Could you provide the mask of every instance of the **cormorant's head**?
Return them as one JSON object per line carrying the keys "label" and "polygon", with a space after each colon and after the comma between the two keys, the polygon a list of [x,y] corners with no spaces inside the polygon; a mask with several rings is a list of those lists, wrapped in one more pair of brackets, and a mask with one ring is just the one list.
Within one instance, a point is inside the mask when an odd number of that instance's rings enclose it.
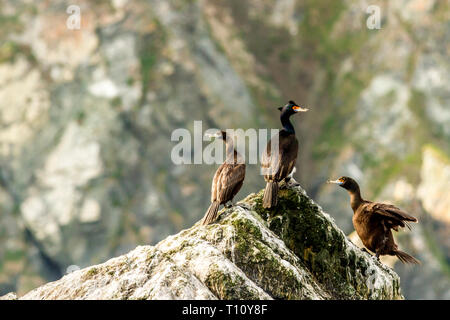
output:
{"label": "cormorant's head", "polygon": [[205,133],[205,137],[212,138],[223,139],[225,142],[227,137],[226,131],[220,130],[215,131],[217,132],[209,133],[210,132]]}
{"label": "cormorant's head", "polygon": [[353,179],[349,177],[344,176],[336,180],[328,180],[327,183],[329,183],[336,184],[345,189],[351,192],[355,191],[359,191],[359,187],[356,181]]}
{"label": "cormorant's head", "polygon": [[309,110],[308,108],[302,107],[296,104],[294,101],[290,100],[285,106],[277,108],[284,114],[285,113],[289,115],[296,114],[294,113],[301,112],[305,112]]}

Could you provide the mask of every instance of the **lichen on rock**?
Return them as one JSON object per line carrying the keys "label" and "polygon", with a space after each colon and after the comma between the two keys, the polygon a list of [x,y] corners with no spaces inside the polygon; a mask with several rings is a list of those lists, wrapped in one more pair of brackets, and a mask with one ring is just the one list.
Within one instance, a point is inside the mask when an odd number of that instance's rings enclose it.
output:
{"label": "lichen on rock", "polygon": [[110,260],[102,264],[73,272],[54,282],[49,283],[26,294],[18,299],[402,299],[399,277],[390,269],[356,247],[335,224],[332,218],[308,197],[301,187],[285,188],[280,191],[279,206],[271,211],[262,208],[261,204],[263,192],[252,194],[232,208],[222,210],[217,222],[208,226],[196,225],[162,241],[155,246],[140,246],[127,254]]}

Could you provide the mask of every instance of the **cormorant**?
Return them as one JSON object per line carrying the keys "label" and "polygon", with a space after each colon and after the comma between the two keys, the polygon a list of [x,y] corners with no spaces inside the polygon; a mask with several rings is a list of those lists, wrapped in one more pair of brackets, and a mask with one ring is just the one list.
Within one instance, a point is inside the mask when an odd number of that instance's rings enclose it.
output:
{"label": "cormorant", "polygon": [[[278,108],[281,112],[280,118],[283,128],[280,132],[271,139],[268,143],[262,157],[261,166],[263,170],[267,170],[270,172],[264,172],[264,178],[267,183],[264,193],[263,202],[263,208],[271,208],[277,205],[278,199],[278,183],[284,179],[287,183],[290,179],[296,162],[298,151],[298,141],[296,137],[294,128],[289,117],[298,112],[305,112],[309,109],[298,106],[295,102],[291,100],[285,106]],[[278,140],[278,150],[274,150],[272,154],[272,142],[276,137]]]}
{"label": "cormorant", "polygon": [[246,166],[239,153],[235,150],[233,141],[231,137],[227,137],[226,131],[219,131],[214,137],[222,139],[226,145],[226,160],[217,170],[212,181],[211,192],[211,204],[203,219],[202,225],[206,225],[215,221],[217,217],[217,213],[220,205],[231,201],[241,188],[245,177],[245,170]]}
{"label": "cormorant", "polygon": [[408,222],[417,222],[416,218],[404,212],[395,206],[387,204],[373,202],[365,200],[361,197],[359,185],[354,179],[344,176],[334,181],[328,180],[328,183],[332,183],[337,184],[348,191],[350,198],[351,207],[354,213],[352,220],[357,233],[366,248],[375,253],[378,260],[380,255],[388,255],[397,256],[402,263],[408,263],[419,264],[420,262],[410,255],[399,250],[397,245],[394,240],[391,229],[398,231],[400,227],[406,226],[410,229]]}

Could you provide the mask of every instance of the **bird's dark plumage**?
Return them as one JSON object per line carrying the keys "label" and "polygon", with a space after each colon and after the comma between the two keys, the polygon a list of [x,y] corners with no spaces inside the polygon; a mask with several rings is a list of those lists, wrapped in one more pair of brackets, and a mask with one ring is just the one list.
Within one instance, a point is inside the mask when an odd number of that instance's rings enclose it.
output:
{"label": "bird's dark plumage", "polygon": [[357,183],[354,179],[347,177],[342,177],[334,181],[329,181],[329,183],[335,183],[347,190],[350,194],[351,206],[354,212],[352,220],[357,233],[366,248],[375,253],[378,258],[381,255],[394,255],[398,257],[401,262],[419,264],[418,260],[406,253],[399,250],[397,245],[394,240],[391,229],[396,231],[405,226],[409,228],[408,222],[417,222],[416,218],[406,213],[394,205],[387,204],[368,201],[363,199],[360,193],[360,189]]}
{"label": "bird's dark plumage", "polygon": [[234,144],[232,138],[227,136],[225,131],[220,131],[220,138],[224,140],[226,144],[226,150],[227,156],[225,161],[217,170],[214,176],[211,188],[211,204],[203,219],[202,225],[206,225],[212,223],[217,219],[217,213],[220,205],[231,201],[241,188],[245,177],[245,164],[239,154],[234,148]]}
{"label": "bird's dark plumage", "polygon": [[[283,129],[269,141],[262,156],[261,166],[264,171],[264,178],[267,182],[263,199],[263,208],[271,208],[277,205],[278,199],[278,183],[287,178],[294,168],[296,162],[298,151],[298,141],[296,137],[294,128],[289,120],[290,116],[298,112],[303,112],[308,110],[308,109],[300,107],[293,101],[289,101],[284,107],[278,108],[281,112],[280,120],[283,126]],[[278,139],[278,149],[274,146],[272,151],[272,147],[274,139]]]}

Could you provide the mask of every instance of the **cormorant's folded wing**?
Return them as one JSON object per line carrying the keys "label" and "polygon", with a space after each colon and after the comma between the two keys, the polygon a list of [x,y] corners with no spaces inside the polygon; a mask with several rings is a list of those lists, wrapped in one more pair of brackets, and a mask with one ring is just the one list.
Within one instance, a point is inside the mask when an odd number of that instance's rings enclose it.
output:
{"label": "cormorant's folded wing", "polygon": [[225,199],[231,199],[235,195],[236,189],[239,184],[242,184],[245,178],[245,164],[239,164],[235,165],[228,165],[224,167],[220,174],[217,189],[219,196],[218,197],[221,201]]}
{"label": "cormorant's folded wing", "polygon": [[290,174],[296,162],[298,151],[298,142],[294,135],[290,136],[288,139],[284,138],[284,139],[278,134],[279,143],[278,150],[272,150],[272,140],[269,141],[264,152],[263,151],[261,162],[261,168],[267,171],[263,172],[266,179],[270,180],[276,177],[276,179],[281,177],[283,178]]}

